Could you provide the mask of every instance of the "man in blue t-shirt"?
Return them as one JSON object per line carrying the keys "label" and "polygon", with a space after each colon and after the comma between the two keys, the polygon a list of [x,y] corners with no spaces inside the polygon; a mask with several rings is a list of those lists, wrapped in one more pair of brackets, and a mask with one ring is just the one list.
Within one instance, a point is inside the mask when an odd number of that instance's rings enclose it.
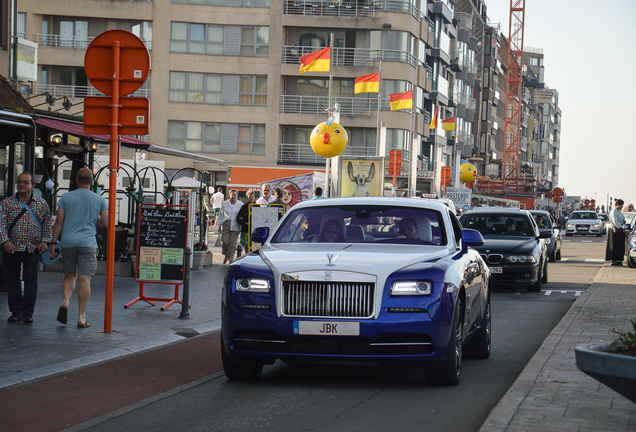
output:
{"label": "man in blue t-shirt", "polygon": [[[83,168],[78,171],[76,179],[78,189],[65,194],[59,199],[56,219],[53,231],[52,241],[54,245],[62,232],[61,247],[63,251],[62,259],[64,272],[63,289],[63,304],[59,309],[57,320],[63,324],[67,324],[70,298],[75,288],[76,280],[79,274],[78,294],[79,314],[77,326],[81,328],[91,327],[85,315],[91,292],[90,283],[91,277],[95,272],[97,265],[96,255],[97,253],[96,226],[98,222],[106,229],[108,225],[108,206],[105,199],[90,190],[93,179],[92,172],[87,168]],[[59,252],[54,247],[50,253],[51,258],[56,258]]]}

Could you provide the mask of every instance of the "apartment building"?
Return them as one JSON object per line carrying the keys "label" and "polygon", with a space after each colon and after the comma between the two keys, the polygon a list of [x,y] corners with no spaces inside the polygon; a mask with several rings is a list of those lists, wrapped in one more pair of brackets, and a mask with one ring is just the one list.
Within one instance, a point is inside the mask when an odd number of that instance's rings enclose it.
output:
{"label": "apartment building", "polygon": [[[328,118],[325,110],[338,104],[341,124],[348,130],[349,143],[344,155],[375,156],[380,153],[378,133],[385,138],[386,150],[401,149],[403,157],[402,171],[398,177],[398,190],[412,189],[424,193],[438,192],[440,166],[453,164],[454,143],[461,139],[462,153],[470,156],[477,108],[472,80],[479,75],[479,39],[470,33],[457,51],[458,22],[469,28],[468,19],[455,17],[455,0],[389,0],[342,2],[314,0],[128,0],[19,0],[17,19],[20,36],[38,44],[37,81],[30,83],[31,104],[72,115],[83,115],[82,97],[99,94],[88,81],[82,65],[87,46],[94,37],[108,29],[126,29],[136,34],[147,44],[151,57],[150,79],[134,95],[150,97],[150,133],[145,139],[160,145],[222,159],[225,163],[194,162],[180,158],[165,158],[167,168],[175,170],[191,166],[212,173],[212,184],[243,189],[256,186],[260,181],[324,169],[325,160],[312,151],[308,140],[314,126]],[[331,90],[328,72],[300,74],[298,57],[330,45],[333,33],[333,78]],[[354,78],[379,71],[382,64],[380,94],[354,94]],[[439,120],[455,116],[456,99],[464,111],[455,132],[428,128],[436,108]],[[413,110],[389,111],[388,94],[414,89]],[[456,82],[451,56],[453,48],[467,63],[460,82]]]}

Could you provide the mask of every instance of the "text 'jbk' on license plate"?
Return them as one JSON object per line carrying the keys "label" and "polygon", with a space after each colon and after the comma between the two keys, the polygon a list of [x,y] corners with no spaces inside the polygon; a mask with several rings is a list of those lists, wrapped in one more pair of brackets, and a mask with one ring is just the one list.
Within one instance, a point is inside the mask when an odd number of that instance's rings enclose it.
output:
{"label": "text 'jbk' on license plate", "polygon": [[360,322],[341,322],[319,321],[294,321],[294,334],[299,335],[319,335],[342,336],[360,336]]}

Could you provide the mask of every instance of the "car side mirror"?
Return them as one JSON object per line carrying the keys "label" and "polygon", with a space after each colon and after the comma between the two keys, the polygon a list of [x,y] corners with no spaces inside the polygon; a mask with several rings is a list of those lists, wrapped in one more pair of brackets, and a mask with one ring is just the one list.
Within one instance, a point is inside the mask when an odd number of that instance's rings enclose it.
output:
{"label": "car side mirror", "polygon": [[479,231],[472,229],[465,228],[461,230],[462,236],[462,250],[465,252],[469,246],[481,246],[485,243],[482,235]]}
{"label": "car side mirror", "polygon": [[251,239],[250,240],[255,243],[259,243],[260,244],[265,243],[269,235],[269,227],[259,227],[254,229],[251,235]]}
{"label": "car side mirror", "polygon": [[552,231],[540,231],[539,239],[540,238],[544,238],[542,239],[551,238],[552,236]]}

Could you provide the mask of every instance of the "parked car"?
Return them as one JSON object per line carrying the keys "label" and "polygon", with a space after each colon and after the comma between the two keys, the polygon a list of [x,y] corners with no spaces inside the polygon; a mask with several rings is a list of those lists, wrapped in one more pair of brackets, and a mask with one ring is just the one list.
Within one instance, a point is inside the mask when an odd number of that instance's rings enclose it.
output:
{"label": "parked car", "polygon": [[625,261],[630,268],[636,268],[636,225],[632,223],[627,223],[623,225],[626,234],[625,239]]}
{"label": "parked car", "polygon": [[463,355],[487,359],[491,349],[490,270],[473,247],[483,244],[482,235],[473,230],[463,229],[455,216],[446,205],[435,201],[377,197],[356,197],[306,201],[291,208],[273,230],[264,227],[253,230],[251,240],[262,244],[261,249],[237,260],[228,267],[222,292],[222,361],[226,376],[232,380],[255,379],[260,376],[264,364],[273,364],[277,358],[287,362],[338,362],[343,361],[388,362],[424,366],[426,381],[441,385],[455,385],[459,382]]}
{"label": "parked car", "polygon": [[602,226],[604,225],[599,218],[598,214],[594,211],[586,210],[573,211],[566,225],[566,236],[572,236],[573,234],[588,235],[595,235],[599,237],[602,235]]}
{"label": "parked car", "polygon": [[556,262],[557,260],[561,260],[561,255],[562,239],[560,231],[556,225],[554,220],[548,211],[537,210],[529,210],[536,222],[540,232],[547,231],[551,233],[551,238],[545,238],[548,258],[550,262]]}
{"label": "parked car", "polygon": [[602,224],[602,234],[605,235],[608,233],[608,229],[612,228],[611,227],[611,223],[607,214],[603,213],[598,213],[599,219],[601,220]]}
{"label": "parked car", "polygon": [[541,292],[542,284],[548,282],[548,266],[547,249],[544,239],[551,238],[552,232],[548,231],[540,232],[533,217],[528,211],[514,208],[488,207],[474,209],[465,213],[460,220],[464,228],[471,228],[480,232],[484,239],[483,245],[475,247],[489,266],[493,283],[522,284],[527,285],[527,290],[533,292]]}

